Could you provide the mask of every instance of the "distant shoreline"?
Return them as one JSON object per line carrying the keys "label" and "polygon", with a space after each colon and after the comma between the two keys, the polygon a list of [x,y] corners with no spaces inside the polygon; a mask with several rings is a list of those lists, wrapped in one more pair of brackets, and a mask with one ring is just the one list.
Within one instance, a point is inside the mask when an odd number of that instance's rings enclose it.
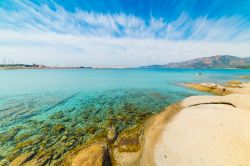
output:
{"label": "distant shoreline", "polygon": [[24,70],[35,69],[39,69],[37,70],[42,69],[92,69],[92,67],[0,67],[0,70],[19,70],[26,69]]}
{"label": "distant shoreline", "polygon": [[35,70],[44,69],[54,69],[52,70],[59,69],[65,69],[63,70],[72,69],[143,69],[149,69],[147,70],[154,69],[175,69],[198,70],[223,70],[221,69],[228,70],[249,70],[250,68],[148,68],[132,67],[127,67],[122,68],[118,67],[108,67],[110,68],[102,67],[0,67],[0,70],[22,70],[37,69]]}

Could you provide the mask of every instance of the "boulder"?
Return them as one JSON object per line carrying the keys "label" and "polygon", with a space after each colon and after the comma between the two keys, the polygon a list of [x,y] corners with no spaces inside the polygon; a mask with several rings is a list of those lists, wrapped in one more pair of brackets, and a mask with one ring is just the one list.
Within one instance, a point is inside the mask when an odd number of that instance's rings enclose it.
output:
{"label": "boulder", "polygon": [[112,142],[116,139],[117,135],[117,133],[115,127],[109,127],[107,130],[107,137],[110,142]]}
{"label": "boulder", "polygon": [[19,156],[10,163],[10,166],[21,166],[22,165],[33,158],[35,155],[35,153],[33,152],[28,152],[30,153],[26,153]]}
{"label": "boulder", "polygon": [[93,144],[89,146],[78,152],[72,159],[72,161],[71,165],[74,166],[101,166],[105,165],[105,164],[107,160],[107,151],[105,147],[99,144]]}

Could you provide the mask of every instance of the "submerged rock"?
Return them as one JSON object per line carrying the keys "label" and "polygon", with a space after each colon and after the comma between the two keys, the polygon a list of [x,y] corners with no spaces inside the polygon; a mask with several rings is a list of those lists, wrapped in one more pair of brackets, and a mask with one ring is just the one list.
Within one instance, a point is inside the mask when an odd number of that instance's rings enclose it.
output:
{"label": "submerged rock", "polygon": [[227,84],[241,84],[241,81],[237,80],[231,80],[233,81],[228,81]]}
{"label": "submerged rock", "polygon": [[48,118],[51,119],[60,119],[64,117],[64,116],[63,112],[58,112],[56,113],[55,113],[49,116]]}
{"label": "submerged rock", "polygon": [[17,150],[18,149],[23,148],[28,146],[32,146],[34,143],[34,141],[32,140],[26,140],[28,141],[21,142],[16,145]]}
{"label": "submerged rock", "polygon": [[26,153],[19,156],[10,163],[10,166],[21,166],[22,165],[33,158],[34,157],[36,153],[34,152],[28,152],[30,153]]}
{"label": "submerged rock", "polygon": [[64,141],[68,139],[68,137],[64,135],[61,139],[61,141]]}
{"label": "submerged rock", "polygon": [[110,142],[112,142],[116,139],[117,135],[117,133],[115,127],[109,127],[107,130],[107,137]]}
{"label": "submerged rock", "polygon": [[65,130],[65,126],[61,124],[57,124],[51,129],[56,132],[61,132]]}
{"label": "submerged rock", "polygon": [[49,155],[40,156],[42,157],[37,157],[23,164],[23,166],[42,166],[49,165],[50,162],[52,158],[52,156],[48,154]]}
{"label": "submerged rock", "polygon": [[26,133],[22,134],[21,134],[17,136],[16,136],[15,140],[17,141],[15,142],[19,142],[24,140],[30,137],[30,134]]}
{"label": "submerged rock", "polygon": [[0,161],[0,166],[8,166],[9,165],[9,161],[5,159],[1,160]]}
{"label": "submerged rock", "polygon": [[66,148],[67,147],[70,147],[74,145],[75,141],[74,140],[70,140],[70,141],[65,143]]}
{"label": "submerged rock", "polygon": [[143,131],[143,124],[140,124],[140,125],[132,127],[132,128],[127,129],[120,133],[118,138],[117,139],[115,143],[115,147],[117,147],[119,152],[135,152],[140,150],[141,144],[141,139],[140,137]]}
{"label": "submerged rock", "polygon": [[108,162],[108,157],[106,148],[103,146],[99,144],[94,144],[80,151],[73,157],[71,165],[76,166],[101,166],[106,165],[104,164]]}
{"label": "submerged rock", "polygon": [[90,133],[88,134],[93,134],[99,129],[95,126],[90,126],[86,128],[86,132]]}
{"label": "submerged rock", "polygon": [[74,133],[74,134],[78,136],[82,136],[85,135],[86,131],[86,129],[84,128],[77,128]]}
{"label": "submerged rock", "polygon": [[234,81],[230,81],[226,82],[226,86],[228,87],[237,88],[241,88],[240,83],[241,85],[241,82],[237,80],[232,80]]}
{"label": "submerged rock", "polygon": [[18,125],[18,127],[10,129],[8,132],[1,133],[0,136],[0,142],[1,144],[5,144],[5,143],[14,139],[14,138],[19,132],[22,128],[23,127],[19,127]]}
{"label": "submerged rock", "polygon": [[245,76],[240,76],[240,78],[250,78],[250,75],[243,75]]}

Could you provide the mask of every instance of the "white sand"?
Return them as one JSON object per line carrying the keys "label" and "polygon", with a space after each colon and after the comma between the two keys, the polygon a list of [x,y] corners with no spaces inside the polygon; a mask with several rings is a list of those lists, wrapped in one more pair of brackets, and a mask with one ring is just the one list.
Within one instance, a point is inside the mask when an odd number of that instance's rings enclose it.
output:
{"label": "white sand", "polygon": [[[184,100],[182,104],[185,108],[180,111],[171,122],[166,123],[161,135],[155,145],[153,156],[153,159],[156,165],[181,165],[179,166],[188,165],[223,165],[227,166],[234,165],[250,165],[250,95],[242,94],[231,94],[233,95],[221,96],[204,96],[191,97]],[[227,103],[225,104],[218,104],[220,103]],[[232,106],[233,104],[236,108]]]}

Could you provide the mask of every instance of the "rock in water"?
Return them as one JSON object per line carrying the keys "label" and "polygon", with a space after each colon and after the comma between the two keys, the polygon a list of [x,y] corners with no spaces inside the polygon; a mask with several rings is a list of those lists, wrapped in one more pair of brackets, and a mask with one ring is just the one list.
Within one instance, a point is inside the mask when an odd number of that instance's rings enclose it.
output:
{"label": "rock in water", "polygon": [[117,135],[115,127],[111,127],[107,129],[107,137],[110,142],[112,142],[116,139]]}
{"label": "rock in water", "polygon": [[78,154],[74,157],[73,158],[71,165],[74,166],[103,166],[105,163],[106,158],[107,159],[107,151],[102,145],[94,144],[93,144],[77,153]]}
{"label": "rock in water", "polygon": [[26,153],[19,156],[10,163],[10,166],[20,166],[24,164],[26,162],[32,159],[35,155],[35,153],[33,152],[28,152],[30,153]]}

